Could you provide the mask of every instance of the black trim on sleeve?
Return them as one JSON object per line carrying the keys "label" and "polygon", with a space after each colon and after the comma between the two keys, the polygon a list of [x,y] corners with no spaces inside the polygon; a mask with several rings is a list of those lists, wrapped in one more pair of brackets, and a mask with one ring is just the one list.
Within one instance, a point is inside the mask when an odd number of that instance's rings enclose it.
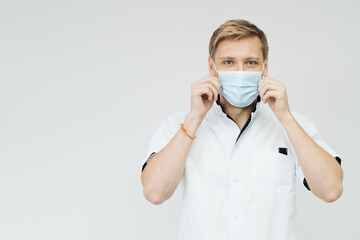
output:
{"label": "black trim on sleeve", "polygon": [[146,167],[147,163],[156,153],[157,152],[152,152],[146,161],[143,165],[142,168],[142,173],[145,167]]}
{"label": "black trim on sleeve", "polygon": [[303,182],[304,186],[310,191],[311,191],[305,178],[304,177]]}
{"label": "black trim on sleeve", "polygon": [[341,166],[341,158],[337,156],[335,158],[338,162]]}
{"label": "black trim on sleeve", "polygon": [[[306,188],[310,191],[311,191],[305,178],[304,177],[303,183]],[[341,167],[341,158],[337,156],[335,158],[340,165]]]}

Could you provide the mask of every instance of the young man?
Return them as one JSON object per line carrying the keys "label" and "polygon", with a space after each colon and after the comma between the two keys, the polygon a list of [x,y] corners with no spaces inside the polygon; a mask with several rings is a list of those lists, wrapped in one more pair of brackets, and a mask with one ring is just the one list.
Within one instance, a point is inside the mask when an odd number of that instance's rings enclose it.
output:
{"label": "young man", "polygon": [[303,115],[290,110],[287,98],[286,87],[283,83],[268,76],[268,45],[266,35],[253,24],[244,20],[229,20],[219,27],[212,35],[209,46],[209,74],[191,86],[191,111],[187,114],[180,112],[175,113],[163,121],[152,138],[146,157],[143,162],[141,179],[146,199],[155,204],[160,204],[171,197],[180,182],[183,182],[183,209],[178,236],[178,240],[241,239],[266,239],[283,240],[296,239],[297,232],[296,223],[295,182],[296,178],[317,197],[327,202],[332,202],[339,198],[342,193],[342,183],[343,175],[340,156],[323,141],[311,120]]}

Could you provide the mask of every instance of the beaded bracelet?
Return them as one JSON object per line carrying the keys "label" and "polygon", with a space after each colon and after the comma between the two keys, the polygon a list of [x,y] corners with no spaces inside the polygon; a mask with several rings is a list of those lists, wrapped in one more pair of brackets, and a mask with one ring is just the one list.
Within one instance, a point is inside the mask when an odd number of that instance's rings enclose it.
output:
{"label": "beaded bracelet", "polygon": [[187,135],[189,137],[193,140],[197,137],[196,136],[192,137],[188,134],[186,129],[184,128],[183,124],[180,124],[181,128]]}

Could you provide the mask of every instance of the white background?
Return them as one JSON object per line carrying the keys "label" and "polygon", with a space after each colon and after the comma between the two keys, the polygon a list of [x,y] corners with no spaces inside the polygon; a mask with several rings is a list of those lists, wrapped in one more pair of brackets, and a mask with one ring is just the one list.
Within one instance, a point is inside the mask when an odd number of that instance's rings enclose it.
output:
{"label": "white background", "polygon": [[357,1],[142,1],[12,1],[0,0],[0,239],[12,240],[29,239],[33,240],[72,239],[175,239],[181,211],[181,196],[179,191],[161,205],[153,205],[143,196],[140,178],[142,162],[151,138],[161,121],[174,112],[190,110],[190,83],[200,80],[207,72],[208,44],[213,31],[228,19],[239,18],[249,20],[265,32],[269,42],[269,76],[286,83],[290,108],[310,118],[315,124],[325,142],[335,150],[343,160],[344,180],[344,193],[335,203],[325,203],[298,183],[297,205],[302,239],[360,239],[358,226],[359,206],[359,122],[359,66],[360,18],[358,12],[360,5]]}

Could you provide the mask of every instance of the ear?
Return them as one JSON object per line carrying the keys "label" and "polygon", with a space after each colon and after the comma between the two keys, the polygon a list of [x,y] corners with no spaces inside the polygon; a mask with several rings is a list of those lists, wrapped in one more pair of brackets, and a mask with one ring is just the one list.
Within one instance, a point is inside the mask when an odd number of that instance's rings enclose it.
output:
{"label": "ear", "polygon": [[263,72],[262,76],[267,76],[268,74],[268,55],[265,60],[265,63]]}
{"label": "ear", "polygon": [[208,58],[208,63],[209,73],[214,76],[217,77],[217,73],[214,68],[213,64],[216,64],[214,63],[213,62],[213,61],[209,55]]}

